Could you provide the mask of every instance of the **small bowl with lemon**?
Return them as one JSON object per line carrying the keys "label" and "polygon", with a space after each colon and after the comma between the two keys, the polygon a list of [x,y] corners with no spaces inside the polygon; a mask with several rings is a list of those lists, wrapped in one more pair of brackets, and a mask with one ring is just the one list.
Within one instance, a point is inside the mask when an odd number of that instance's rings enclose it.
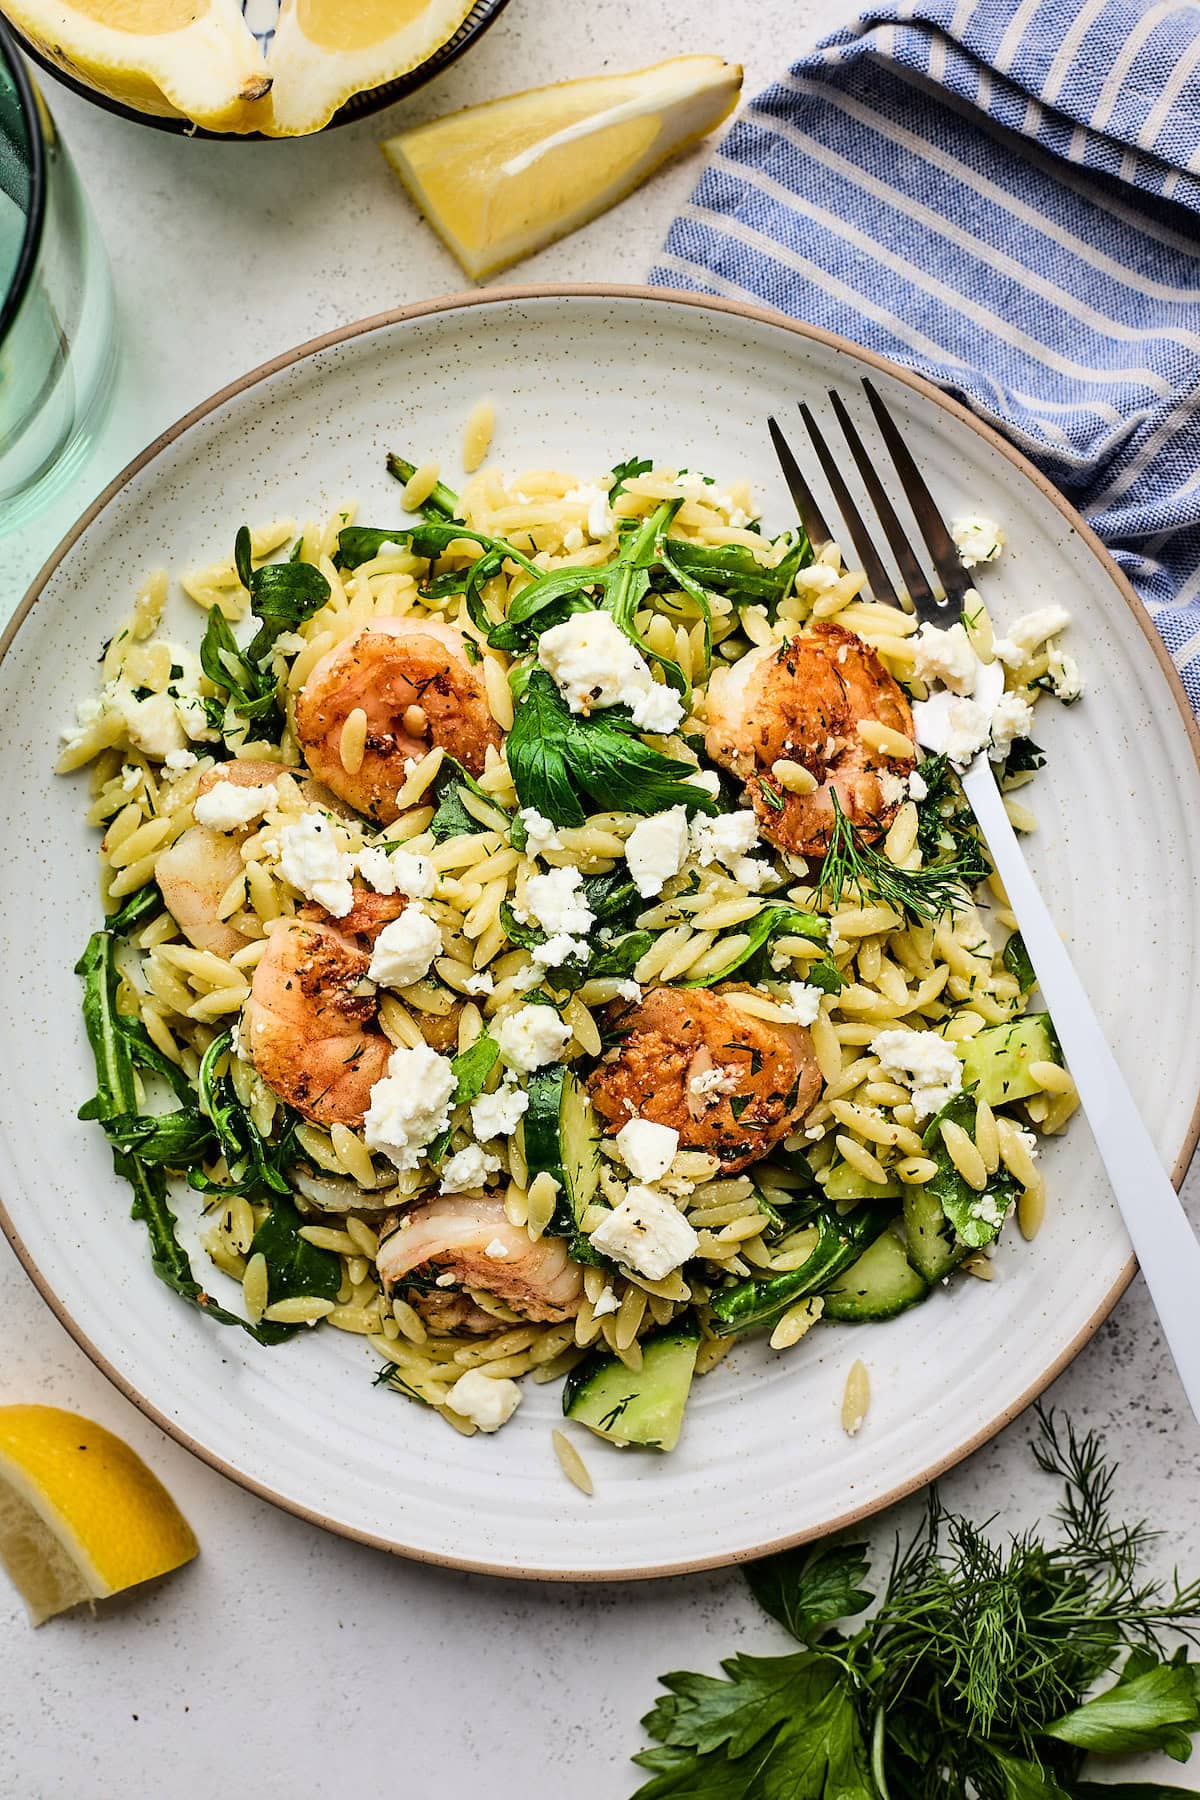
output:
{"label": "small bowl with lemon", "polygon": [[81,96],[127,119],[182,134],[213,139],[295,137],[368,116],[415,90],[469,48],[497,18],[508,0],[372,0],[350,7],[341,0],[0,0],[0,10],[31,57]]}

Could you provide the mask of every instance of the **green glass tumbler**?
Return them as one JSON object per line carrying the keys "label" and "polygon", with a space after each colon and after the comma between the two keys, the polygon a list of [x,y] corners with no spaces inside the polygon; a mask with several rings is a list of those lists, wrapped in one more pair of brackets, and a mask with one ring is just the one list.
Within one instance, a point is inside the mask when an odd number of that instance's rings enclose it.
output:
{"label": "green glass tumbler", "polygon": [[104,247],[66,147],[10,36],[0,23],[0,534],[12,530],[47,503],[76,473],[96,438],[111,389],[116,359],[112,281]]}

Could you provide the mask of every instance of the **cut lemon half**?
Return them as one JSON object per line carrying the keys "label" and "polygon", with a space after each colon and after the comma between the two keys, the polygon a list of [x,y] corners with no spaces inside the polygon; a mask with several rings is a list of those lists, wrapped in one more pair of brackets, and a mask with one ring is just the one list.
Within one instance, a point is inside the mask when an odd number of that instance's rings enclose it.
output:
{"label": "cut lemon half", "polygon": [[198,1554],[195,1536],[164,1487],[128,1445],[101,1426],[68,1411],[41,1405],[0,1405],[0,1559],[21,1594],[35,1625],[76,1604],[103,1598],[181,1566]]}
{"label": "cut lemon half", "polygon": [[260,103],[271,87],[271,77],[236,0],[3,0],[0,9],[55,67],[138,110],[162,116],[182,116],[208,129],[233,132],[260,128]]}
{"label": "cut lemon half", "polygon": [[274,83],[270,123],[263,128],[275,135],[305,134],[322,128],[343,103],[357,93],[393,80],[424,62],[456,33],[472,8],[472,0],[359,0],[351,6],[344,0],[284,0],[268,61]]}
{"label": "cut lemon half", "polygon": [[714,129],[734,109],[740,90],[743,70],[714,56],[682,56],[630,74],[587,78],[532,90],[467,109],[391,138],[382,147],[416,202],[468,273],[478,279],[528,255],[580,226],[627,195],[668,158]]}

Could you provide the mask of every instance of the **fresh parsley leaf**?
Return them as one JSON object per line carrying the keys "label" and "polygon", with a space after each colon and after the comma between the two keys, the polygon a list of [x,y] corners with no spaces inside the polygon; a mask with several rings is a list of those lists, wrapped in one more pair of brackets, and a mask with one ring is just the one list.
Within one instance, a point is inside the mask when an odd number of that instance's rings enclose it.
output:
{"label": "fresh parsley leaf", "polygon": [[872,1603],[872,1593],[858,1585],[868,1576],[870,1565],[865,1544],[838,1545],[824,1542],[790,1551],[746,1566],[745,1575],[751,1590],[761,1607],[802,1643],[811,1643],[836,1621],[857,1615]]}
{"label": "fresh parsley leaf", "polygon": [[651,472],[654,463],[649,459],[631,457],[615,465],[611,472],[613,478],[608,497],[610,506],[624,490],[629,481]]}
{"label": "fresh parsley leaf", "polygon": [[1043,1727],[1044,1734],[1092,1753],[1115,1755],[1160,1749],[1182,1761],[1190,1755],[1190,1734],[1200,1729],[1200,1694],[1197,1689],[1197,1667],[1183,1660],[1161,1662],[1130,1677],[1124,1676],[1111,1687]]}
{"label": "fresh parsley leaf", "polygon": [[532,669],[517,705],[507,744],[509,766],[521,807],[533,807],[557,826],[582,826],[590,808],[617,809],[649,815],[682,803],[691,811],[715,812],[715,801],[686,778],[695,773],[691,765],[669,757],[643,743],[626,709],[613,707],[588,716],[571,713],[550,676],[541,668]]}

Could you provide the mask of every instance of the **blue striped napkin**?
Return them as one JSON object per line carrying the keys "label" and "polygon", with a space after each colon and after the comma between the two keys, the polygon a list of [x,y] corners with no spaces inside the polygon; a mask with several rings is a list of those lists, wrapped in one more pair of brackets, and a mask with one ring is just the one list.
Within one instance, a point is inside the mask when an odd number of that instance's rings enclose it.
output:
{"label": "blue striped napkin", "polygon": [[747,106],[670,231],[653,282],[761,302],[854,339],[946,387],[1027,453],[1083,512],[1142,595],[1200,711],[1200,4],[1137,0],[909,0],[876,8],[829,38]]}

